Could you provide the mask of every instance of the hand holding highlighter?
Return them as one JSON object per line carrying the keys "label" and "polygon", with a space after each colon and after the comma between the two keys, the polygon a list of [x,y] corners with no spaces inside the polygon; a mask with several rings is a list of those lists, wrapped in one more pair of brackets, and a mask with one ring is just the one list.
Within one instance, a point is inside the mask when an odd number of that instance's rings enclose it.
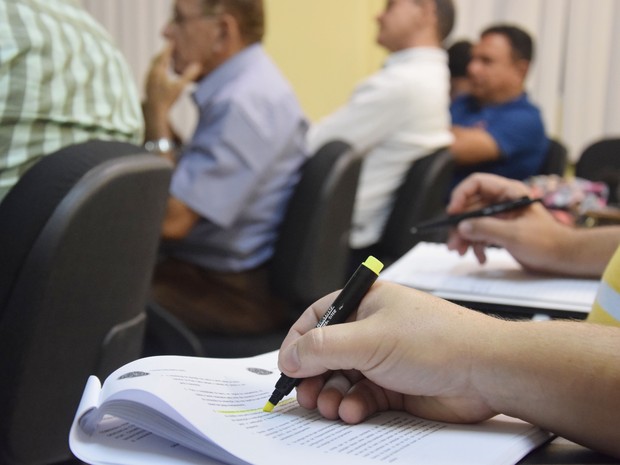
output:
{"label": "hand holding highlighter", "polygon": [[[357,269],[348,281],[340,293],[316,325],[316,328],[344,322],[349,315],[358,307],[361,301],[377,278],[383,266],[381,262],[373,256],[369,256]],[[282,374],[276,384],[275,389],[263,409],[266,412],[271,412],[275,406],[301,382],[301,379],[295,378]]]}

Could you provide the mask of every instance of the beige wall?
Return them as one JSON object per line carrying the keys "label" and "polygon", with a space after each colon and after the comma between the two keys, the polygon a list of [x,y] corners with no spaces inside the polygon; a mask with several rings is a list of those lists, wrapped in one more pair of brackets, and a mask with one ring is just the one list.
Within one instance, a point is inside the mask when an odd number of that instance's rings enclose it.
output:
{"label": "beige wall", "polygon": [[356,83],[380,67],[385,54],[374,42],[377,30],[375,17],[383,8],[385,0],[265,0],[268,20],[265,46],[292,84],[304,109],[313,121],[327,114],[346,101]]}

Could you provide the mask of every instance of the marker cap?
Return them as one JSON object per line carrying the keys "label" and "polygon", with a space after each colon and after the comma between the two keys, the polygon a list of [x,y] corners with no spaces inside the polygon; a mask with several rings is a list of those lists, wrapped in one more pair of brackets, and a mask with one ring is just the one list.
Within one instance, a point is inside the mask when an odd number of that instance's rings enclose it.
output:
{"label": "marker cap", "polygon": [[364,267],[365,266],[378,275],[383,268],[384,267],[383,263],[373,256],[369,256],[363,263]]}

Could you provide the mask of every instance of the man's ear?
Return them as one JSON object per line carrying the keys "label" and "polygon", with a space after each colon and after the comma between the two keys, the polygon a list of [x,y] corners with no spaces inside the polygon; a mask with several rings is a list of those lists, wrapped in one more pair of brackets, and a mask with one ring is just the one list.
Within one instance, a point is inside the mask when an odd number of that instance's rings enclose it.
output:
{"label": "man's ear", "polygon": [[518,59],[515,63],[515,65],[518,71],[524,80],[529,70],[530,64],[531,63],[527,60],[523,59]]}
{"label": "man's ear", "polygon": [[238,44],[241,40],[238,22],[233,15],[227,13],[223,13],[218,16],[216,38],[214,46],[215,51],[221,52],[222,51],[229,51],[236,50]]}

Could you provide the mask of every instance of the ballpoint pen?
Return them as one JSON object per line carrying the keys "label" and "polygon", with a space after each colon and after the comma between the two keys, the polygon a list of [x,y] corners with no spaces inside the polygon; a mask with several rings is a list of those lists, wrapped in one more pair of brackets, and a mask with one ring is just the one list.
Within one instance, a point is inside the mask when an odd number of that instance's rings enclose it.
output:
{"label": "ballpoint pen", "polygon": [[[349,315],[357,308],[363,298],[377,278],[379,273],[383,267],[383,264],[373,256],[369,256],[356,270],[332,304],[316,325],[317,328],[344,322]],[[263,409],[266,412],[270,412],[280,400],[290,393],[301,381],[301,379],[290,377],[282,373],[271,396]]]}
{"label": "ballpoint pen", "polygon": [[411,233],[416,234],[427,231],[448,226],[454,226],[465,219],[489,216],[491,216],[525,207],[536,202],[542,201],[542,198],[532,198],[525,196],[518,199],[490,205],[480,209],[453,215],[446,215],[438,218],[434,218],[420,223],[410,229]]}

